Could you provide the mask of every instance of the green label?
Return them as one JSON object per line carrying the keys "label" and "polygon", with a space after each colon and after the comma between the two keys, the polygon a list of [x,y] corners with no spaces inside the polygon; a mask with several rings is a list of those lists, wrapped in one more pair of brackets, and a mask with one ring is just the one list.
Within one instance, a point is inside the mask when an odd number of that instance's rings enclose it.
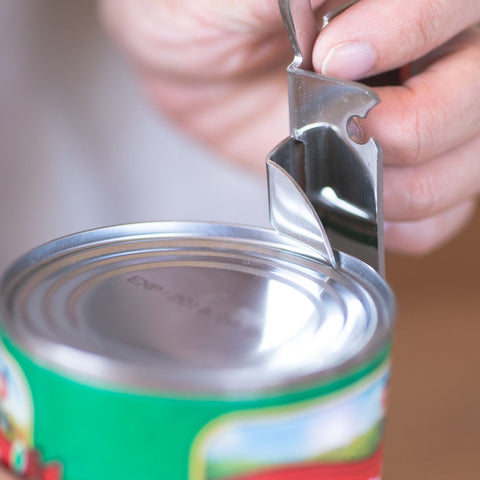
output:
{"label": "green label", "polygon": [[322,479],[371,480],[380,478],[381,464],[381,443],[385,413],[385,403],[388,379],[388,366],[384,365],[365,378],[351,386],[329,395],[315,399],[283,406],[231,413],[216,419],[204,428],[195,441],[192,452],[190,480],[215,480],[240,479],[245,480]]}
{"label": "green label", "polygon": [[31,392],[26,377],[15,359],[0,342],[0,461],[3,466],[16,474],[25,478],[44,480],[60,480],[62,476],[62,467],[58,462],[44,463],[40,452],[35,448],[33,439],[34,423],[34,411]]}
{"label": "green label", "polygon": [[[389,346],[369,361],[339,376],[333,375],[322,383],[286,391],[258,394],[247,397],[197,397],[165,392],[141,392],[95,384],[86,384],[83,379],[68,378],[38,364],[6,338],[0,349],[0,371],[2,382],[0,440],[1,462],[27,479],[44,480],[231,480],[294,480],[303,479],[374,480],[373,473],[369,478],[353,476],[352,472],[368,469],[372,473],[380,464],[384,392],[388,375]],[[311,466],[326,468],[335,467],[337,476],[312,476],[314,470],[306,471]],[[350,472],[348,476],[338,476],[343,472]],[[311,421],[317,428],[309,428]]]}

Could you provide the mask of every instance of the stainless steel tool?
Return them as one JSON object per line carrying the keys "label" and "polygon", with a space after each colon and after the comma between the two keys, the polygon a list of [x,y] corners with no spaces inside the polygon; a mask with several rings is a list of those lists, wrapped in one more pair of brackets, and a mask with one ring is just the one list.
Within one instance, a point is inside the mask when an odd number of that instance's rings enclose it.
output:
{"label": "stainless steel tool", "polygon": [[330,1],[323,5],[325,12],[321,17],[322,24],[318,25],[310,0],[279,0],[279,5],[294,53],[294,60],[287,69],[290,122],[290,136],[277,146],[267,157],[267,168],[271,225],[279,232],[294,238],[314,249],[332,266],[336,265],[335,249],[359,258],[373,267],[384,277],[382,162],[380,145],[372,138],[362,145],[349,134],[350,124],[357,117],[364,117],[379,101],[378,96],[369,88],[359,83],[338,80],[315,73],[312,66],[313,45],[319,33],[337,15],[358,1]]}

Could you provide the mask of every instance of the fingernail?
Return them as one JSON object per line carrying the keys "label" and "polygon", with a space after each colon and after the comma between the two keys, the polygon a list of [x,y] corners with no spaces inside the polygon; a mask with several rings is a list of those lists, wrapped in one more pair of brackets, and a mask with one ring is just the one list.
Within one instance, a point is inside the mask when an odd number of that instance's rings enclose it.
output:
{"label": "fingernail", "polygon": [[347,80],[354,80],[366,77],[374,68],[377,58],[376,51],[367,43],[349,42],[336,46],[329,51],[322,64],[321,71],[325,75]]}

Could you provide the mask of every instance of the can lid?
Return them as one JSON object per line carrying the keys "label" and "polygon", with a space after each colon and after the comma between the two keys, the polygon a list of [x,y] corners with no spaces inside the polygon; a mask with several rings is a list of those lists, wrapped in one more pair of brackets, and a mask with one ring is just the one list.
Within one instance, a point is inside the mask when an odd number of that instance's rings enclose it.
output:
{"label": "can lid", "polygon": [[394,302],[390,289],[374,270],[353,257],[337,252],[338,268],[333,268],[294,241],[267,229],[187,222],[158,222],[103,228],[65,237],[35,249],[15,263],[5,274],[2,284],[2,322],[6,335],[36,361],[65,375],[113,385],[157,390],[211,392],[252,392],[305,382],[350,366],[378,351],[389,337],[392,325]]}

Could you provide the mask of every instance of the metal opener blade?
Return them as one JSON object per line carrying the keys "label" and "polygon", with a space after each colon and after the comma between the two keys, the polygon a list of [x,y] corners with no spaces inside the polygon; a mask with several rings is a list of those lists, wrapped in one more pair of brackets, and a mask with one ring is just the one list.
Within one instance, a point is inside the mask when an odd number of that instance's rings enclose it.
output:
{"label": "metal opener blade", "polygon": [[377,141],[371,138],[363,145],[349,135],[349,123],[356,117],[364,117],[379,101],[378,96],[369,88],[359,83],[338,80],[315,73],[312,66],[312,52],[314,43],[320,31],[337,15],[358,1],[328,1],[326,13],[322,15],[322,26],[318,25],[310,0],[279,0],[280,9],[294,53],[294,59],[287,69],[290,124],[290,136],[277,146],[267,157],[270,222],[277,231],[294,238],[312,248],[327,262],[335,267],[337,263],[334,249],[359,258],[374,268],[383,276],[385,271],[383,236],[383,206],[381,149]]}

